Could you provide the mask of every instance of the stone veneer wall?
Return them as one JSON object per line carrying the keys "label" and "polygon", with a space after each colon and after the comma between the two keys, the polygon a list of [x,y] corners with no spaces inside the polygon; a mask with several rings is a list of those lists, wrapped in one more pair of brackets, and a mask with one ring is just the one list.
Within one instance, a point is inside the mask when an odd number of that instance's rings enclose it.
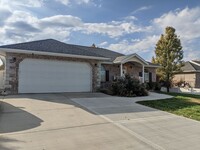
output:
{"label": "stone veneer wall", "polygon": [[5,87],[5,91],[9,94],[17,94],[18,92],[18,71],[20,62],[27,58],[40,59],[52,60],[67,61],[86,62],[90,64],[92,68],[92,91],[96,91],[100,86],[100,70],[101,68],[100,61],[91,59],[72,58],[68,57],[52,56],[41,55],[29,54],[24,54],[10,53],[6,53],[6,74]]}

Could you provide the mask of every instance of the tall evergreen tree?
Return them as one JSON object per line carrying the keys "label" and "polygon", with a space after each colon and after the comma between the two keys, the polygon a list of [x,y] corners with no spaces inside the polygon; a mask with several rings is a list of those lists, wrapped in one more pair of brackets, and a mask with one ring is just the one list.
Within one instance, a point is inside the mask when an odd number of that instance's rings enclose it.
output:
{"label": "tall evergreen tree", "polygon": [[165,32],[166,33],[162,34],[156,45],[155,50],[155,58],[153,58],[151,59],[156,63],[160,64],[161,66],[158,70],[158,76],[159,74],[161,80],[165,81],[167,89],[167,92],[169,92],[169,88],[170,88],[173,77],[173,74],[176,72],[181,71],[181,67],[183,66],[183,60],[182,62],[183,56],[183,52],[180,39],[178,37],[175,33],[175,29],[172,27],[166,27]]}

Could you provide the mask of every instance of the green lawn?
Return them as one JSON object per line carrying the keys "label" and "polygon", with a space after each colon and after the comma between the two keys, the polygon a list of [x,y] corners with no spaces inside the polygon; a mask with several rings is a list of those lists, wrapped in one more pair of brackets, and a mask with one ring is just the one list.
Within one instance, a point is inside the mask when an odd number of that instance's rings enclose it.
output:
{"label": "green lawn", "polygon": [[[171,95],[175,97],[168,99],[164,100],[146,101],[140,101],[136,103],[138,103],[147,106],[165,111],[182,116],[196,120],[200,121],[200,95],[185,94],[175,93],[169,93],[170,96]],[[167,92],[163,94],[168,94]]]}

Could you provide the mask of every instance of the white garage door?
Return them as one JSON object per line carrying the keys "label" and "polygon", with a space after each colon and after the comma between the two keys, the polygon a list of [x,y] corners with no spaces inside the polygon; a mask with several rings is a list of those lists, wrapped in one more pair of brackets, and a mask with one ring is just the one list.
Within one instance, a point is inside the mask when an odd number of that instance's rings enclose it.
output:
{"label": "white garage door", "polygon": [[19,68],[19,81],[18,92],[21,93],[39,93],[60,92],[86,92],[91,91],[91,67],[88,63],[84,63],[65,61],[41,60],[37,59],[25,59],[20,63]]}

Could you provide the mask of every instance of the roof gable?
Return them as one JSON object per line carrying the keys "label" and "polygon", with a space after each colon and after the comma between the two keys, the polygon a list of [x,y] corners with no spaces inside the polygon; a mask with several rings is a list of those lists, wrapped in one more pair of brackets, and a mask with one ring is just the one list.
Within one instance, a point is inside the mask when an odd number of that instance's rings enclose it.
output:
{"label": "roof gable", "polygon": [[134,54],[123,56],[117,57],[114,61],[114,63],[125,63],[130,61],[134,61],[145,65],[148,65],[148,62],[146,61],[138,55],[135,53]]}

